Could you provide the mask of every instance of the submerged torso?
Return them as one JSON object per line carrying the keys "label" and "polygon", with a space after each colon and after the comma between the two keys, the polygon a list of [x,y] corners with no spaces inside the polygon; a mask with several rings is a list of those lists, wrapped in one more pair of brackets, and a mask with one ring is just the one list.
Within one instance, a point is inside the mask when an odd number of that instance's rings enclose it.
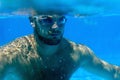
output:
{"label": "submerged torso", "polygon": [[[12,79],[13,80],[69,80],[69,79],[74,71],[79,67],[79,63],[78,65],[80,59],[75,59],[76,56],[80,56],[81,55],[76,52],[75,51],[77,45],[71,43],[66,40],[64,42],[61,47],[62,47],[56,54],[49,57],[42,57],[36,52],[33,35],[29,35],[31,36],[23,37],[20,39],[13,42],[7,46],[2,47],[0,50],[1,55],[0,56],[1,60],[0,58],[0,61],[7,64],[5,64],[2,66],[0,66],[0,67],[4,67],[3,69],[4,71],[3,76],[0,76],[4,80],[10,80],[6,78],[10,78],[12,76]],[[4,55],[7,59],[3,59]],[[14,76],[15,74],[15,77],[13,77]],[[12,75],[10,75],[11,73]],[[2,73],[2,70],[1,71]]]}

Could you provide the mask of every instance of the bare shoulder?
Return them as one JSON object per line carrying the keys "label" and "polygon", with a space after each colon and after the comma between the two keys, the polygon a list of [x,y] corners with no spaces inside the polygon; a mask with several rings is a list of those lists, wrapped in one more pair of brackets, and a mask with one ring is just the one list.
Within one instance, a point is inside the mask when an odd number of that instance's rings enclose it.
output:
{"label": "bare shoulder", "polygon": [[0,74],[1,72],[2,71],[7,67],[11,65],[16,64],[23,61],[19,61],[25,59],[26,55],[28,54],[31,47],[32,47],[32,43],[30,39],[31,38],[33,37],[31,36],[24,36],[26,37],[22,37],[18,38],[11,42],[7,44],[0,47]]}
{"label": "bare shoulder", "polygon": [[23,36],[25,37],[21,37],[16,39],[12,41],[7,44],[0,47],[0,55],[11,54],[15,54],[22,51],[22,52],[25,51],[24,49],[28,50],[28,46],[32,46],[31,42],[32,44],[32,40],[29,38],[32,38],[32,36]]}
{"label": "bare shoulder", "polygon": [[86,45],[80,44],[67,40],[67,42],[69,45],[67,46],[71,47],[69,49],[71,50],[70,54],[73,60],[79,64],[80,62],[81,64],[86,62],[88,60],[93,56],[94,56],[93,51],[88,47]]}
{"label": "bare shoulder", "polygon": [[93,54],[93,51],[87,46],[83,44],[76,43],[72,41],[68,40],[66,40],[69,45],[75,53],[78,53],[84,56],[86,55]]}

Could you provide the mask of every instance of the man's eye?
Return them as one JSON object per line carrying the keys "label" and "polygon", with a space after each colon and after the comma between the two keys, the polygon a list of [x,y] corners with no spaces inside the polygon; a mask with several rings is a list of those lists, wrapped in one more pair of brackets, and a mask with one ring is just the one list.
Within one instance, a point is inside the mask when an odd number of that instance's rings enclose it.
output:
{"label": "man's eye", "polygon": [[48,23],[52,23],[53,22],[51,18],[47,17],[48,18],[44,19],[44,22]]}
{"label": "man's eye", "polygon": [[67,19],[65,17],[61,17],[59,20],[61,24],[62,24],[66,23]]}
{"label": "man's eye", "polygon": [[49,24],[53,23],[52,19],[48,17],[41,19],[38,21],[43,24]]}

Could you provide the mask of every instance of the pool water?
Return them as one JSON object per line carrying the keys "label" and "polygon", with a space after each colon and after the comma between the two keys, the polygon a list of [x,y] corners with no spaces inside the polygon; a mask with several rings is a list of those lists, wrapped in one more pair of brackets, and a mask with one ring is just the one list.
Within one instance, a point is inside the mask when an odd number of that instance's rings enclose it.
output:
{"label": "pool water", "polygon": [[[120,26],[120,22],[119,22],[120,17],[119,15],[113,16],[105,16],[99,17],[101,16],[91,17],[87,17],[75,18],[68,16],[67,17],[68,19],[66,24],[64,37],[65,37],[70,40],[75,41],[73,42],[84,44],[91,48],[94,52],[96,56],[112,64],[119,65],[120,67],[120,58],[119,60],[120,54]],[[6,16],[1,16],[0,19],[0,44],[1,46],[8,43],[9,42],[13,40],[18,37],[33,33],[32,27],[30,25],[28,18],[24,16],[12,16],[4,17]],[[71,80],[104,80],[104,79],[99,77],[84,70],[80,68],[80,69],[77,70],[70,79]]]}

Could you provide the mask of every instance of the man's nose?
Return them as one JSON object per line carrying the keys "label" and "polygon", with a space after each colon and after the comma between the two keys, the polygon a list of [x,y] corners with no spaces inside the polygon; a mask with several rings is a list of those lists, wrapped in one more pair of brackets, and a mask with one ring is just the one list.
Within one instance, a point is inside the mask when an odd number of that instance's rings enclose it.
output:
{"label": "man's nose", "polygon": [[58,27],[57,23],[56,22],[50,27],[53,29],[57,29]]}

